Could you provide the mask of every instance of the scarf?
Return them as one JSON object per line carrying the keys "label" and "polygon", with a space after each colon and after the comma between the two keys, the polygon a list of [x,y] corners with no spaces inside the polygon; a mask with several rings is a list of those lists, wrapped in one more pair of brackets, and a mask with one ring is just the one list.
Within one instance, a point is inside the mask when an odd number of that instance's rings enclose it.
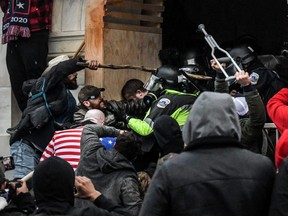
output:
{"label": "scarf", "polygon": [[8,9],[4,17],[3,18],[3,25],[2,29],[3,33],[2,38],[2,44],[8,43],[9,42],[13,40],[17,40],[19,38],[17,37],[30,38],[29,19],[31,0],[12,0],[8,2]]}

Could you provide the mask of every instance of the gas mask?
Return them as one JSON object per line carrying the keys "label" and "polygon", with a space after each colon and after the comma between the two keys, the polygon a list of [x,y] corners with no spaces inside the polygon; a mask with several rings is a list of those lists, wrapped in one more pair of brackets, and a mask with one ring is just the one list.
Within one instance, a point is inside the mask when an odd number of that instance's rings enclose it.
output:
{"label": "gas mask", "polygon": [[161,94],[162,90],[160,89],[156,90],[158,91],[149,91],[147,95],[144,96],[143,100],[146,105],[146,106],[150,107],[152,105],[153,101],[157,100]]}

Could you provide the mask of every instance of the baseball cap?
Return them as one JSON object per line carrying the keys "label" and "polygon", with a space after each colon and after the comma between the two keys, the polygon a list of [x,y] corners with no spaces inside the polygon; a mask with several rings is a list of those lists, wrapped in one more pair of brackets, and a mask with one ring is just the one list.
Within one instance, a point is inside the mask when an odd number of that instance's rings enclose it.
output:
{"label": "baseball cap", "polygon": [[101,92],[105,91],[105,88],[100,88],[90,85],[86,85],[88,86],[84,86],[79,92],[78,97],[79,102],[83,103],[85,101],[91,99],[95,99],[99,97],[101,93]]}

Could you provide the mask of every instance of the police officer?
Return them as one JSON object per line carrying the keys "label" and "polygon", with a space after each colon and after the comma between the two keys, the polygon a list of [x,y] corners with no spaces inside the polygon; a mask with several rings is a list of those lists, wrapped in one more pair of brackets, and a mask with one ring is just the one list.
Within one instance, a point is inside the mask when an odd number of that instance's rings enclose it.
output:
{"label": "police officer", "polygon": [[[129,128],[144,138],[142,149],[143,152],[158,152],[154,151],[157,146],[153,137],[153,129],[154,123],[157,118],[162,115],[168,115],[175,119],[178,123],[181,128],[184,125],[194,102],[199,94],[184,93],[182,90],[183,85],[181,72],[177,68],[173,66],[163,65],[153,74],[151,76],[147,83],[143,86],[150,92],[154,92],[155,97],[160,96],[156,100],[151,103],[151,106],[143,120],[132,118],[126,116]],[[156,153],[152,155],[154,155],[157,160],[158,156]],[[152,161],[154,160],[150,158]]]}
{"label": "police officer", "polygon": [[266,105],[269,99],[282,88],[285,86],[283,82],[280,79],[277,73],[274,71],[266,68],[260,60],[258,59],[256,54],[252,47],[244,44],[234,47],[229,53],[241,68],[249,73],[251,80],[251,84],[256,87],[265,105]]}

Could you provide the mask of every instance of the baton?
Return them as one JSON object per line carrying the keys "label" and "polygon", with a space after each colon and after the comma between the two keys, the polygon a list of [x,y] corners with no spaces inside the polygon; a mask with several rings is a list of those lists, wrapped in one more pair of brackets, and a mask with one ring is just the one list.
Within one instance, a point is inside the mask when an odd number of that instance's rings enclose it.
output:
{"label": "baton", "polygon": [[[134,69],[143,71],[148,72],[152,72],[152,73],[156,72],[156,69],[154,68],[149,68],[142,66],[126,65],[111,65],[113,64],[107,65],[99,64],[98,68],[104,68],[117,70],[120,69]],[[77,62],[76,65],[87,67],[88,67],[89,64],[85,62]]]}
{"label": "baton", "polygon": [[215,53],[215,50],[218,50],[224,53],[230,60],[237,70],[237,71],[241,71],[240,67],[238,65],[227,51],[221,48],[214,39],[213,37],[206,32],[204,24],[200,24],[198,27],[198,28],[204,35],[204,37],[206,41],[211,48],[211,55],[224,75],[225,75],[226,79],[224,80],[229,81],[236,79],[235,78],[235,76],[229,76],[224,69],[219,61],[216,57],[214,53]]}

